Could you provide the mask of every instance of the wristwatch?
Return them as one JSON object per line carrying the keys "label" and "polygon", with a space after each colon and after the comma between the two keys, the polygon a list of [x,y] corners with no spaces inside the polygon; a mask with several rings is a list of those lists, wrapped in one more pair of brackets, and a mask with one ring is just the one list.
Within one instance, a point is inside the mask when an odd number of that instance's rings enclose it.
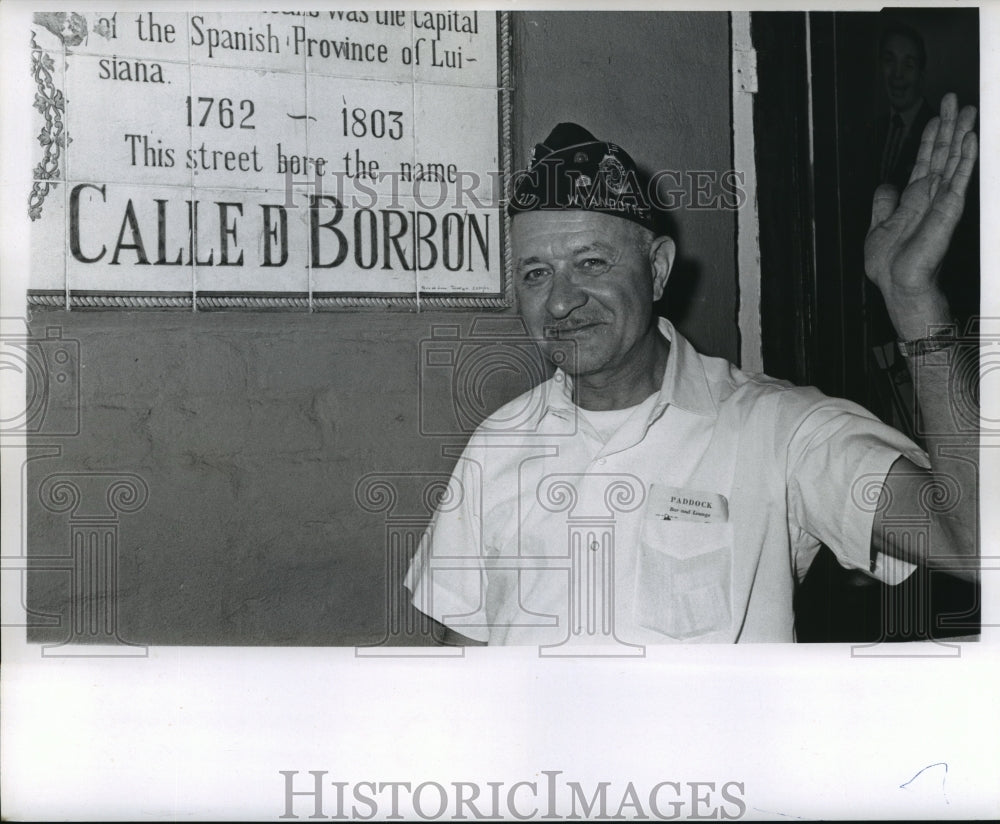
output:
{"label": "wristwatch", "polygon": [[958,341],[955,327],[949,327],[926,337],[907,340],[897,340],[897,346],[900,353],[904,358],[910,358],[924,354],[949,348],[955,345]]}

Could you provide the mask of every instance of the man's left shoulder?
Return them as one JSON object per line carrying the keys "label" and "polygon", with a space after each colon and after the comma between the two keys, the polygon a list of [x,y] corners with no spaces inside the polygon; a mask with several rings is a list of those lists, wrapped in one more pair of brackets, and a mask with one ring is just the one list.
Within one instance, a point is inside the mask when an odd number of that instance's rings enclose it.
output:
{"label": "man's left shoulder", "polygon": [[802,422],[817,413],[821,415],[840,415],[845,414],[863,419],[876,420],[868,411],[851,401],[828,395],[813,386],[802,386],[763,373],[745,372],[721,358],[704,358],[705,374],[720,414],[735,416],[746,426],[785,432],[791,435]]}

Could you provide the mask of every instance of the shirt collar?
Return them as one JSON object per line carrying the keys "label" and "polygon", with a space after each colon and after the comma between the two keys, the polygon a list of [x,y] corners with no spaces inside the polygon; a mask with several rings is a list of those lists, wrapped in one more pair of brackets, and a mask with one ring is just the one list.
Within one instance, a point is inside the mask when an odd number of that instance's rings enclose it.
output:
{"label": "shirt collar", "polygon": [[[658,331],[671,343],[661,387],[650,418],[656,418],[670,405],[697,415],[712,417],[717,416],[717,405],[711,393],[701,357],[690,343],[664,318],[659,318]],[[543,385],[545,396],[541,409],[541,416],[550,411],[560,415],[575,414],[575,406],[572,400],[573,378],[561,370],[557,370],[552,378]]]}

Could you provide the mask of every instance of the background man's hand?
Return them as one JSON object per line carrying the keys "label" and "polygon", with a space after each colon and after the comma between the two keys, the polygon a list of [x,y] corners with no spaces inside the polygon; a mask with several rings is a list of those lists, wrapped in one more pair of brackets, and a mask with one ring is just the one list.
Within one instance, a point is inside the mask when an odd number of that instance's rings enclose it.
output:
{"label": "background man's hand", "polygon": [[966,190],[979,151],[974,128],[977,111],[969,105],[958,112],[957,96],[949,93],[943,98],[939,117],[932,118],[924,129],[916,162],[908,184],[901,196],[892,185],[879,186],[874,196],[871,225],[865,243],[865,266],[868,277],[880,288],[898,335],[904,339],[927,336],[928,325],[952,322],[947,303],[937,284],[938,271],[963,210]]}

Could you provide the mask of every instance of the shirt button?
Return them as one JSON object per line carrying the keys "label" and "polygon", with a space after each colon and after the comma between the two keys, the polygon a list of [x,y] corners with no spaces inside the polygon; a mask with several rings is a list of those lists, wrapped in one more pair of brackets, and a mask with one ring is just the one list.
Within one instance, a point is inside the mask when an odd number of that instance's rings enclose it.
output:
{"label": "shirt button", "polygon": [[603,466],[607,463],[605,458],[601,458],[597,460],[597,464],[601,466]]}

